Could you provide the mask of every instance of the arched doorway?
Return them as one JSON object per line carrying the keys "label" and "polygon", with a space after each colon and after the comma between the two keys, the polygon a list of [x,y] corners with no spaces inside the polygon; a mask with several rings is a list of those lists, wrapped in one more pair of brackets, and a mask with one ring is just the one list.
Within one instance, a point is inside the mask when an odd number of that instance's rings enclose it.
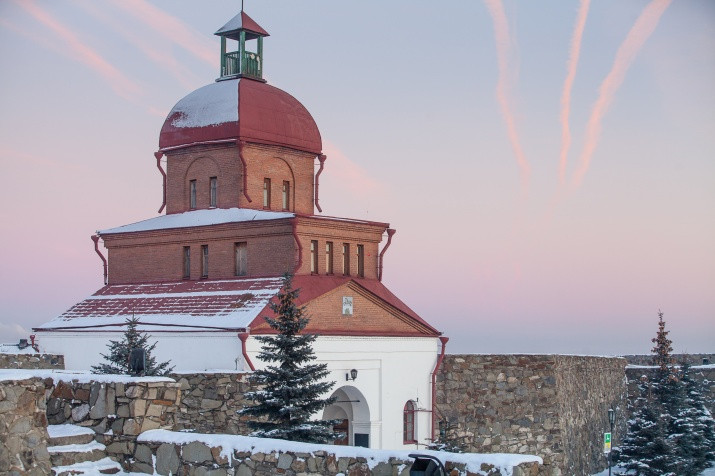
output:
{"label": "arched doorway", "polygon": [[334,391],[331,396],[337,400],[332,404],[325,408],[322,419],[327,420],[339,420],[340,422],[335,428],[336,431],[345,432],[345,438],[336,440],[335,444],[370,447],[370,413],[368,405],[364,396],[356,387],[350,386],[343,386]]}

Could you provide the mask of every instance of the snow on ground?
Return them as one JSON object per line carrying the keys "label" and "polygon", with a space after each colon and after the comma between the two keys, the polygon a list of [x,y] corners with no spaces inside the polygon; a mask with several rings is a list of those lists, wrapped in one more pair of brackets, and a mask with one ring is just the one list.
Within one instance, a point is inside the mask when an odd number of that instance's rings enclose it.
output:
{"label": "snow on ground", "polygon": [[[326,451],[333,454],[337,457],[364,457],[371,469],[381,462],[388,462],[391,457],[411,461],[409,454],[417,452],[416,450],[379,450],[358,447],[303,443],[282,440],[231,435],[197,434],[192,433],[174,432],[166,430],[150,430],[141,434],[136,441],[143,442],[155,442],[170,443],[178,445],[194,442],[201,442],[209,446],[222,448],[221,455],[227,457],[230,461],[233,451],[258,452],[262,453],[293,452],[312,453],[318,451]],[[435,456],[444,463],[448,460],[455,463],[464,463],[467,470],[474,472],[480,471],[481,465],[485,463],[495,466],[504,474],[511,475],[513,467],[521,463],[534,462],[544,463],[538,456],[510,454],[480,454],[466,453],[462,454],[420,450],[419,453]]]}
{"label": "snow on ground", "polygon": [[[627,475],[621,467],[614,466],[611,472],[612,476]],[[702,472],[700,476],[715,476],[715,465]],[[595,474],[591,476],[608,476],[608,469],[607,469],[599,473]]]}
{"label": "snow on ground", "polygon": [[100,374],[94,374],[89,372],[57,370],[11,369],[0,369],[0,381],[13,381],[24,380],[32,378],[39,378],[43,379],[50,378],[56,382],[63,381],[67,382],[76,381],[80,383],[102,382],[107,383],[115,382],[120,383],[161,382],[175,382],[175,380],[167,377],[133,377],[126,375]]}
{"label": "snow on ground", "polygon": [[18,344],[0,344],[0,353],[17,354],[41,354],[35,350],[32,346],[28,346],[22,349],[19,348]]}

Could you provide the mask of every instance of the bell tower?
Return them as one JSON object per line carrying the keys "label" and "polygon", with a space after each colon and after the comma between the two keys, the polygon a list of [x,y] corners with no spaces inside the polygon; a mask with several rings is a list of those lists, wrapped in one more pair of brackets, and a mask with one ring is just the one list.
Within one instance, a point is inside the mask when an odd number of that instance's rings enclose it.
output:
{"label": "bell tower", "polygon": [[[269,36],[267,32],[242,10],[242,11],[218,30],[215,34],[221,38],[220,76],[218,81],[239,78],[247,78],[265,82],[263,78],[263,38]],[[230,43],[236,44],[236,51],[227,51]]]}

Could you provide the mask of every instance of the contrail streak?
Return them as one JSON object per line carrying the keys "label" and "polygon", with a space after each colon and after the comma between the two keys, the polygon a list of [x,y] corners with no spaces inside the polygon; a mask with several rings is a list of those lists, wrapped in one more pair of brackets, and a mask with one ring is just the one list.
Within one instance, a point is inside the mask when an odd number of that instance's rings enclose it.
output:
{"label": "contrail streak", "polygon": [[516,129],[515,121],[509,105],[510,88],[509,79],[509,58],[511,51],[511,40],[507,21],[501,0],[483,0],[493,20],[498,64],[498,77],[496,94],[507,128],[508,137],[514,152],[519,167],[523,191],[527,192],[530,173],[530,167],[524,155]]}
{"label": "contrail streak", "polygon": [[144,0],[113,0],[115,5],[151,27],[156,31],[184,48],[196,57],[217,68],[219,59],[210,41],[204,36],[188,26],[180,20]]}
{"label": "contrail streak", "polygon": [[571,94],[573,84],[580,55],[581,43],[590,4],[590,0],[581,0],[571,42],[569,56],[567,64],[567,74],[564,84],[561,100],[561,112],[560,119],[562,127],[562,140],[559,164],[559,178],[562,185],[566,182],[566,170],[568,153],[571,143],[571,137],[569,125]]}
{"label": "contrail streak", "polygon": [[573,177],[573,186],[578,188],[588,170],[601,130],[601,122],[610,105],[616,92],[622,83],[629,67],[644,44],[655,29],[662,15],[673,0],[652,0],[645,8],[636,21],[618,50],[611,70],[604,80],[599,88],[599,96],[593,108],[587,127],[586,138],[580,160],[579,167]]}
{"label": "contrail streak", "polygon": [[70,49],[73,58],[83,63],[100,74],[111,86],[118,95],[129,100],[134,99],[136,95],[140,93],[140,87],[107,61],[97,52],[85,44],[67,27],[55,19],[44,10],[33,2],[27,1],[16,1],[17,4],[23,8],[37,20],[52,30],[66,42]]}

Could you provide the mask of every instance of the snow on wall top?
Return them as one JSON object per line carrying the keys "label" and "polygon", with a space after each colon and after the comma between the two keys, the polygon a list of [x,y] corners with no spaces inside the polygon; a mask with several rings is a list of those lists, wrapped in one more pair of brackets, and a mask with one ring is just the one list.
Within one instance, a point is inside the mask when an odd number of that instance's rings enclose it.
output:
{"label": "snow on wall top", "polygon": [[220,81],[202,87],[194,91],[179,101],[170,112],[168,118],[172,118],[171,125],[178,128],[209,126],[232,122],[237,123],[239,119],[238,110],[238,101],[239,97],[237,81]]}
{"label": "snow on wall top", "polygon": [[114,326],[120,331],[130,317],[139,319],[139,331],[176,330],[229,330],[245,329],[259,314],[279,291],[283,281],[281,277],[252,279],[244,278],[210,281],[206,280],[140,284],[108,285],[86,299],[76,304],[66,312],[36,329],[45,330],[76,328],[92,328]]}
{"label": "snow on wall top", "polygon": [[[360,447],[305,443],[274,439],[222,434],[203,434],[176,432],[165,430],[147,430],[137,437],[138,442],[157,442],[181,445],[193,442],[201,442],[211,447],[221,447],[221,454],[230,460],[234,451],[269,454],[281,452],[313,453],[319,451],[324,451],[333,454],[337,457],[365,458],[369,467],[373,468],[382,462],[388,462],[391,457],[407,461],[413,460],[408,456],[415,450],[379,450]],[[543,465],[543,460],[537,456],[513,454],[494,454],[452,453],[436,451],[420,450],[419,453],[435,456],[444,463],[448,461],[455,463],[464,463],[468,471],[475,472],[481,472],[481,465],[485,463],[496,467],[500,469],[501,474],[511,475],[514,467],[522,463],[537,462]]]}
{"label": "snow on wall top", "polygon": [[265,211],[239,208],[221,209],[210,209],[196,210],[175,214],[165,215],[110,229],[97,231],[98,235],[147,231],[180,228],[196,227],[230,223],[290,218],[296,216],[292,213]]}
{"label": "snow on wall top", "polygon": [[69,382],[76,381],[79,383],[84,383],[99,382],[110,383],[114,382],[119,383],[158,382],[175,382],[175,380],[167,377],[133,377],[126,375],[104,374],[95,374],[88,372],[57,370],[15,369],[0,369],[0,381],[19,381],[34,378],[38,378],[43,379],[50,378],[56,383],[60,381]]}

